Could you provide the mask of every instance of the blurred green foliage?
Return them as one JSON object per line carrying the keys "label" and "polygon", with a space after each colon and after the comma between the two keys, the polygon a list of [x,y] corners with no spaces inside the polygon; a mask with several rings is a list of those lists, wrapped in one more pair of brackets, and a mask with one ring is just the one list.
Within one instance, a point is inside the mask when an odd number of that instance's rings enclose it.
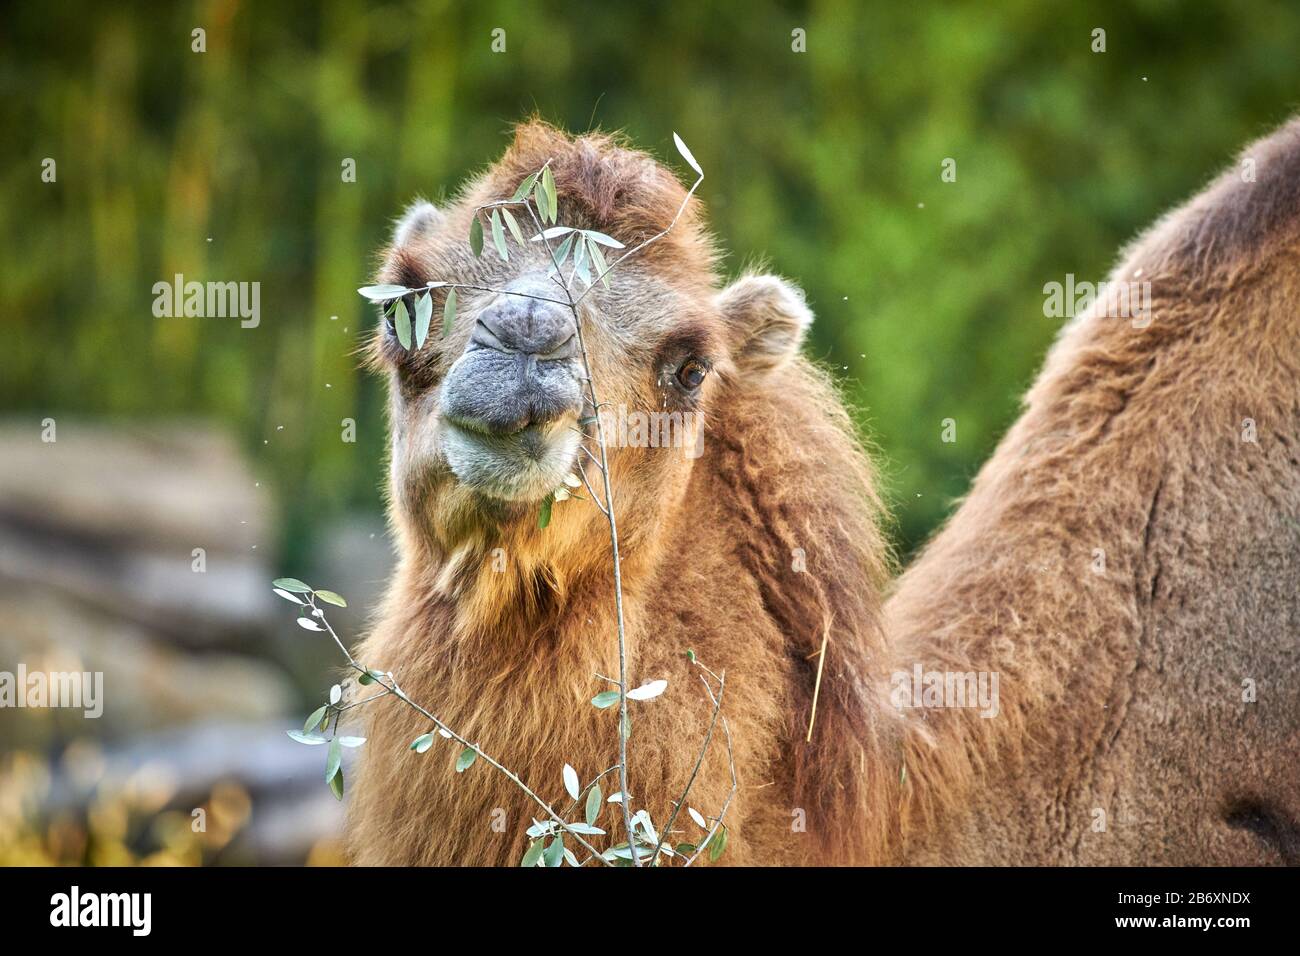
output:
{"label": "blurred green foliage", "polygon": [[[354,351],[372,314],[358,295],[395,215],[417,193],[435,198],[503,150],[511,123],[534,111],[571,129],[618,128],[680,169],[670,137],[679,130],[709,174],[702,194],[734,271],[757,260],[803,284],[819,317],[808,349],[838,372],[879,455],[904,555],[936,527],[1008,424],[1059,322],[1041,313],[1045,281],[1103,278],[1120,245],[1163,210],[1190,194],[1246,142],[1286,117],[1295,99],[1300,9],[1282,4],[1140,2],[1099,6],[1025,0],[987,4],[692,2],[635,5],[505,2],[368,4],[355,0],[208,3],[28,3],[8,7],[0,40],[0,129],[4,129],[1,406],[33,415],[210,416],[232,425],[286,506],[283,543],[289,565],[310,546],[313,522],[347,508],[380,509],[384,446],[382,385],[359,371]],[[179,272],[192,280],[261,281],[261,327],[244,330],[235,319],[154,319],[151,286]],[[40,182],[42,158],[57,159],[57,184]],[[358,420],[357,444],[340,441],[342,418]],[[940,442],[942,419],[957,420],[957,443]],[[207,53],[191,52],[193,28],[206,29]],[[806,29],[807,53],[791,52],[793,29]],[[356,159],[357,182],[341,182],[341,162]],[[957,181],[941,182],[941,162],[956,159]],[[1105,54],[1090,51],[1096,27],[1107,30]],[[506,52],[491,51],[493,29],[506,30]]]}

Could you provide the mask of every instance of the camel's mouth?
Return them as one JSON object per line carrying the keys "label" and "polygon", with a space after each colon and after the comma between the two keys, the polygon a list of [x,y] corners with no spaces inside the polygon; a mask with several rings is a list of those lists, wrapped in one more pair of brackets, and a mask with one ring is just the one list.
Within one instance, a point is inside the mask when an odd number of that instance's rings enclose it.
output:
{"label": "camel's mouth", "polygon": [[565,477],[573,470],[581,438],[572,420],[567,417],[542,425],[530,425],[511,433],[494,433],[446,418],[443,422],[442,450],[449,466],[460,483],[485,496],[508,501],[539,501],[563,485]]}

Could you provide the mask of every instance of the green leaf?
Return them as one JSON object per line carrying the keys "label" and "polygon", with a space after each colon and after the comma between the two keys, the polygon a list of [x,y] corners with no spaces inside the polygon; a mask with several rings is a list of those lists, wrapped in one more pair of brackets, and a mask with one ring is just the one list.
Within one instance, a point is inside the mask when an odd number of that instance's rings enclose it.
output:
{"label": "green leaf", "polygon": [[550,221],[555,223],[558,213],[558,202],[556,188],[554,178],[550,166],[546,166],[542,175],[542,187],[546,194]]}
{"label": "green leaf", "polygon": [[694,662],[696,659],[695,652],[691,649],[686,650],[686,656],[688,660]]}
{"label": "green leaf", "polygon": [[295,730],[290,730],[285,732],[292,739],[300,743],[311,745],[317,745],[324,744],[328,742],[326,738],[308,734]]}
{"label": "green leaf", "polygon": [[314,729],[319,726],[327,711],[328,707],[323,705],[313,712],[307,719],[303,726],[303,732],[306,733]]}
{"label": "green leaf", "polygon": [[684,142],[676,132],[673,133],[674,142],[679,152],[695,172],[701,177],[703,176],[703,171],[691,152]]}
{"label": "green leaf", "polygon": [[484,239],[482,223],[477,212],[475,212],[471,222],[469,237],[469,242],[471,249],[476,257],[481,256],[483,248]]}
{"label": "green leaf", "polygon": [[545,529],[550,523],[554,498],[553,495],[548,495],[541,503],[538,516],[538,529]]}
{"label": "green leaf", "polygon": [[433,310],[432,297],[427,293],[416,297],[415,344],[417,349],[422,347],[427,339]]}
{"label": "green leaf", "polygon": [[339,595],[335,592],[328,590],[318,589],[313,593],[322,600],[339,607],[347,607],[346,601]]}
{"label": "green leaf", "polygon": [[509,257],[505,241],[503,225],[501,217],[498,211],[494,210],[491,217],[491,229],[493,242],[497,252],[503,261],[508,261]]}
{"label": "green leaf", "polygon": [[279,578],[272,582],[273,586],[289,592],[302,593],[310,593],[312,588],[296,578]]}
{"label": "green leaf", "polygon": [[619,692],[614,690],[599,692],[590,702],[596,707],[600,709],[606,709],[619,702]]}
{"label": "green leaf", "polygon": [[582,280],[586,285],[590,286],[591,282],[589,267],[589,261],[587,251],[589,244],[583,236],[579,236],[574,247],[574,259],[575,275]]}
{"label": "green leaf", "polygon": [[322,631],[323,629],[312,617],[301,616],[296,619],[296,622],[305,629],[312,631]]}
{"label": "green leaf", "polygon": [[624,244],[617,240],[601,232],[594,230],[583,230],[584,234],[595,242],[617,249],[625,248]]}
{"label": "green leaf", "polygon": [[688,856],[696,850],[696,845],[689,843],[680,843],[675,846],[675,852],[684,856]]}
{"label": "green leaf", "polygon": [[476,751],[472,748],[465,748],[458,757],[456,761],[455,768],[456,772],[460,773],[467,769],[474,763],[478,756]]}
{"label": "green leaf", "polygon": [[382,301],[399,297],[412,291],[404,286],[392,284],[379,284],[358,289],[359,294],[372,301]]}
{"label": "green leaf", "polygon": [[608,270],[608,266],[599,245],[591,241],[588,245],[593,267],[595,274],[600,280],[605,288],[609,289],[609,282],[608,278],[605,274]]}
{"label": "green leaf", "polygon": [[435,736],[431,733],[427,733],[419,736],[411,743],[409,749],[418,753],[424,753],[431,748]]}
{"label": "green leaf", "polygon": [[351,748],[356,748],[361,746],[366,742],[366,738],[354,736],[344,736],[336,738],[342,747]]}
{"label": "green leaf", "polygon": [[378,682],[380,682],[383,675],[379,672],[370,668],[358,678],[358,683],[363,686]]}
{"label": "green leaf", "polygon": [[512,197],[511,201],[516,202],[521,201],[529,192],[533,187],[538,177],[538,173],[535,172],[523,180]]}
{"label": "green leaf", "polygon": [[563,859],[563,841],[561,836],[556,836],[546,848],[543,854],[543,858],[547,867],[559,867]]}
{"label": "green leaf", "polygon": [[575,801],[579,799],[580,793],[580,783],[576,770],[569,764],[565,762],[562,772],[563,782],[566,790],[571,798]]}
{"label": "green leaf", "polygon": [[400,343],[404,349],[409,350],[411,346],[411,321],[404,300],[399,300],[396,305],[394,315],[395,330]]}
{"label": "green leaf", "polygon": [[543,854],[543,842],[539,840],[531,842],[521,861],[520,867],[535,867]]}
{"label": "green leaf", "polygon": [[442,332],[442,337],[446,338],[453,326],[456,315],[456,309],[457,297],[455,289],[450,289],[447,294],[444,306],[444,312]]}
{"label": "green leaf", "polygon": [[338,800],[342,800],[344,792],[344,775],[341,769],[329,780],[329,785],[332,792]]}
{"label": "green leaf", "polygon": [[525,241],[520,228],[516,219],[509,209],[502,207],[501,212],[504,220],[515,240],[522,245]]}
{"label": "green leaf", "polygon": [[336,774],[339,773],[341,766],[341,745],[338,737],[331,739],[329,746],[325,774],[325,778],[326,782],[331,781]]}
{"label": "green leaf", "polygon": [[602,793],[599,784],[595,783],[588,792],[585,807],[585,811],[584,815],[586,823],[590,826],[594,826],[600,812],[602,800]]}
{"label": "green leaf", "polygon": [[574,238],[575,234],[571,232],[563,241],[555,253],[555,264],[557,268],[562,267],[574,243]]}
{"label": "green leaf", "polygon": [[284,599],[300,605],[306,603],[292,593],[280,588],[273,588],[273,593],[274,593]]}
{"label": "green leaf", "polygon": [[726,847],[728,836],[728,830],[725,825],[721,825],[718,831],[710,841],[709,846],[709,858],[711,862],[715,862],[720,858]]}

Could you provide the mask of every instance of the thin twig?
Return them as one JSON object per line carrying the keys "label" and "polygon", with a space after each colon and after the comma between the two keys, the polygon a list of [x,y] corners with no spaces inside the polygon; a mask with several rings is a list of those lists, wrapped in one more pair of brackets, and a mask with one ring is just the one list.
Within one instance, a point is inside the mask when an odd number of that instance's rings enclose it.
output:
{"label": "thin twig", "polygon": [[325,616],[324,611],[315,605],[315,593],[309,598],[314,618],[322,623],[348,660],[350,666],[361,674],[369,676],[405,703],[428,719],[439,729],[466,748],[471,749],[488,764],[511,780],[555,822],[589,852],[599,856],[599,852],[567,824],[553,808],[529,788],[518,776],[488,754],[478,745],[471,742],[453,730],[431,712],[408,697],[398,684],[393,672],[384,672],[384,676],[391,682],[388,686],[377,676],[380,672],[369,669],[358,663],[348,651]]}
{"label": "thin twig", "polygon": [[720,679],[718,694],[713,701],[714,705],[711,718],[699,753],[687,783],[664,828],[651,859],[656,860],[676,819],[685,803],[708,750],[714,728],[718,720],[725,690],[725,671]]}
{"label": "thin twig", "polygon": [[691,856],[683,865],[689,868],[704,849],[709,846],[722,822],[738,788],[735,767],[731,736],[726,718],[722,716],[721,721],[727,746],[727,751],[732,782],[730,791],[721,809],[705,839]]}
{"label": "thin twig", "polygon": [[819,654],[819,660],[810,714],[810,718],[805,742],[810,742],[814,725],[820,689],[825,662],[829,635],[829,627],[825,627],[823,640]]}
{"label": "thin twig", "polygon": [[609,272],[634,255],[664,236],[673,229],[688,205],[690,200],[702,182],[704,177],[701,171],[684,199],[673,219],[665,229],[637,245],[613,262],[608,263],[606,269],[599,273],[588,286],[587,290],[576,300],[575,305],[581,302]]}
{"label": "thin twig", "polygon": [[[616,522],[602,420],[598,412],[600,407],[595,393],[579,309],[570,290],[562,281],[563,274],[550,241],[546,236],[533,203],[527,203],[526,207],[538,230],[556,273],[555,280],[563,289],[575,323],[575,330],[590,402],[596,411],[596,436],[604,487],[604,513],[610,532],[615,597],[619,668],[619,708],[620,714],[618,731],[620,788],[625,795],[628,791],[627,746],[629,719],[627,715],[627,671],[625,625],[621,579],[621,563]],[[635,837],[628,802],[625,798],[622,802],[623,817],[634,866],[641,867],[639,855],[635,850]]]}

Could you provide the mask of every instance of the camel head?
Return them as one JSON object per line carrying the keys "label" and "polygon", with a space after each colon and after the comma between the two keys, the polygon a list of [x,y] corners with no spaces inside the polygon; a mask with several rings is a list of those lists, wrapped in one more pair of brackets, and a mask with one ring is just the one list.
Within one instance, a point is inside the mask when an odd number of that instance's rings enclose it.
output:
{"label": "camel head", "polygon": [[[442,329],[446,287],[433,288],[434,325],[422,346],[403,347],[391,315],[381,315],[370,351],[390,379],[391,489],[398,525],[444,555],[471,543],[490,548],[499,545],[586,558],[600,554],[605,521],[591,501],[564,501],[568,492],[590,498],[583,476],[603,499],[594,416],[599,414],[605,435],[618,522],[631,543],[651,529],[684,493],[692,469],[706,453],[709,414],[796,353],[811,316],[799,291],[776,277],[746,276],[725,289],[719,286],[715,250],[696,205],[673,173],[650,157],[600,133],[571,137],[538,121],[521,125],[505,155],[442,207],[419,201],[401,217],[378,279],[414,289],[436,281],[458,284],[455,315]],[[501,227],[506,257],[497,252],[487,211],[477,213],[489,233],[485,249],[477,255],[468,240],[476,208],[513,196],[522,182],[549,163],[558,196],[557,226],[588,230],[588,249],[583,274],[572,243],[557,273],[554,262],[565,236],[537,241],[546,227],[524,206],[511,207],[520,235]],[[559,491],[548,528],[539,530],[539,513]],[[610,265],[629,255],[600,281],[596,254]],[[586,377],[588,367],[600,408],[590,405]]]}

